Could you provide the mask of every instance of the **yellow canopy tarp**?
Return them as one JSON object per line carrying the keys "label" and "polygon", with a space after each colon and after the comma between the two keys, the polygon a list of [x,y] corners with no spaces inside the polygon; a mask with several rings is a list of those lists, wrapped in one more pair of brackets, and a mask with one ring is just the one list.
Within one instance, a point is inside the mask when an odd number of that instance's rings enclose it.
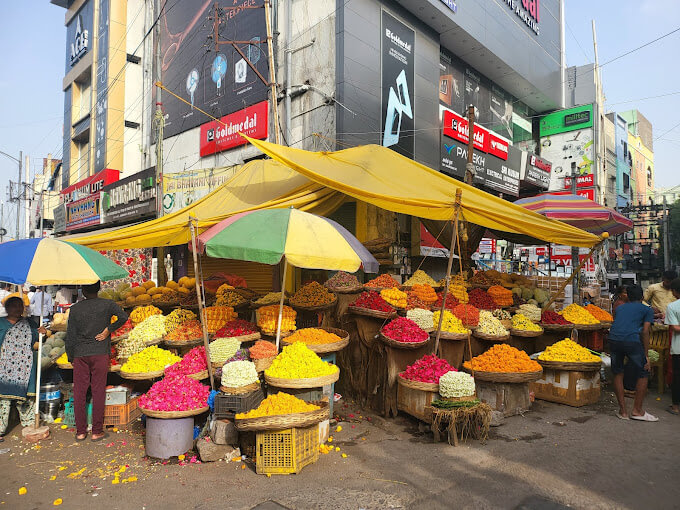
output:
{"label": "yellow canopy tarp", "polygon": [[97,249],[143,248],[184,244],[190,241],[189,218],[198,218],[199,233],[229,216],[243,211],[290,206],[320,215],[330,214],[350,196],[388,210],[434,220],[449,220],[453,218],[456,190],[462,189],[461,211],[465,220],[492,229],[526,235],[556,244],[589,247],[600,241],[598,237],[570,225],[549,219],[437,172],[381,146],[370,145],[333,152],[311,152],[260,141],[249,141],[274,159],[258,160],[243,165],[230,180],[210,194],[181,210],[154,220],[108,232],[75,238],[71,241]]}

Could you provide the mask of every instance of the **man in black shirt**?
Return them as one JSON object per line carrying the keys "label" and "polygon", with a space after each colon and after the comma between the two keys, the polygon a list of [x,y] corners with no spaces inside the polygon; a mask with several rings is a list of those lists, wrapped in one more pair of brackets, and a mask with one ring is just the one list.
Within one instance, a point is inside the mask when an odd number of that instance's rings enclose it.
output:
{"label": "man in black shirt", "polygon": [[[101,283],[97,283],[83,287],[84,300],[73,305],[70,309],[65,345],[67,355],[73,366],[74,372],[74,410],[76,425],[76,440],[81,441],[87,437],[87,422],[86,399],[87,390],[91,386],[92,400],[92,442],[105,438],[103,427],[107,378],[111,348],[110,333],[121,327],[128,319],[127,315],[114,301],[98,298]],[[117,319],[112,323],[114,315]]]}

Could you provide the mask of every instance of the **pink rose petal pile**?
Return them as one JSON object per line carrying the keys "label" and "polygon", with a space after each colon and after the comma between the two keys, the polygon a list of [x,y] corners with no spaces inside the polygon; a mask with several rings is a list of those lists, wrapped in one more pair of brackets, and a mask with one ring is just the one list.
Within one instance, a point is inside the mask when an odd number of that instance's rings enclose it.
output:
{"label": "pink rose petal pile", "polygon": [[176,376],[167,376],[163,379],[153,384],[147,393],[139,397],[138,404],[140,408],[158,411],[182,411],[207,407],[207,400],[210,392],[210,388],[193,379],[190,378],[185,375],[178,375]]}
{"label": "pink rose petal pile", "polygon": [[184,356],[182,360],[165,369],[165,376],[189,375],[198,373],[207,370],[207,366],[204,346],[200,346],[192,349]]}

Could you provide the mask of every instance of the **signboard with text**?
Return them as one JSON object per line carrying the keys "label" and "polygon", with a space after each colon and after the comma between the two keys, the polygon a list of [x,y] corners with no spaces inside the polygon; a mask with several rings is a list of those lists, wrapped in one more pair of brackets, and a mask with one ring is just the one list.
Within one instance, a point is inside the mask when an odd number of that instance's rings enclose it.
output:
{"label": "signboard with text", "polygon": [[268,101],[263,101],[252,106],[225,116],[218,121],[214,121],[201,125],[200,132],[200,156],[203,157],[246,144],[246,140],[238,133],[257,139],[266,139],[268,135]]}
{"label": "signboard with text", "polygon": [[155,166],[120,180],[104,188],[101,193],[102,223],[119,223],[135,221],[154,217],[156,213],[156,201],[157,191]]}
{"label": "signboard with text", "polygon": [[[576,195],[586,198],[590,200],[595,201],[595,191],[593,187],[588,189],[577,189]],[[572,193],[569,191],[564,191],[562,192],[554,192],[551,194],[558,195],[568,195]]]}

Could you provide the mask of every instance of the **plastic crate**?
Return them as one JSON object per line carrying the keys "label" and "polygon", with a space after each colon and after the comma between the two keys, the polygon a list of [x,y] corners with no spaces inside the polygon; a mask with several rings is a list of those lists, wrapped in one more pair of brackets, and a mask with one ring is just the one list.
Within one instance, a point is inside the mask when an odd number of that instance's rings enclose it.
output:
{"label": "plastic crate", "polygon": [[[64,414],[63,423],[70,427],[75,427],[75,415],[74,410],[73,397],[64,404]],[[90,402],[87,406],[87,419],[88,425],[92,425],[92,403]]]}
{"label": "plastic crate", "polygon": [[247,412],[257,407],[264,400],[263,390],[259,389],[244,395],[228,395],[223,393],[219,393],[215,396],[214,407],[214,414],[215,419],[233,419],[235,414]]}
{"label": "plastic crate", "polygon": [[261,474],[284,474],[299,473],[304,467],[317,461],[319,456],[319,435],[318,424],[304,428],[294,428],[276,431],[258,432],[256,436],[256,473]]}
{"label": "plastic crate", "polygon": [[105,406],[104,419],[104,426],[125,426],[132,422],[141,416],[141,411],[137,405],[138,397],[134,397],[129,400],[127,404],[117,405],[109,405]]}

